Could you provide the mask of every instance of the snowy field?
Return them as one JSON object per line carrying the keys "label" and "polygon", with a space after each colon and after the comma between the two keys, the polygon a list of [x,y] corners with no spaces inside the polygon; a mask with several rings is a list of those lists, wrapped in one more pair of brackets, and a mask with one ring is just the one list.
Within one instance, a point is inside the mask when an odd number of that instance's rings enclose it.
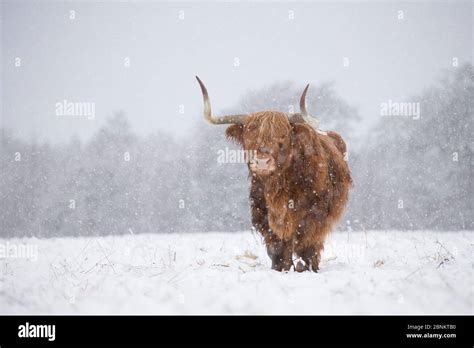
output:
{"label": "snowy field", "polygon": [[0,314],[7,314],[79,314],[113,313],[160,314],[424,314],[473,314],[473,232],[420,232],[370,231],[333,233],[327,242],[320,273],[281,273],[270,270],[270,261],[259,237],[253,232],[225,233],[150,234],[86,238],[26,239],[0,239],[3,254],[0,260]]}

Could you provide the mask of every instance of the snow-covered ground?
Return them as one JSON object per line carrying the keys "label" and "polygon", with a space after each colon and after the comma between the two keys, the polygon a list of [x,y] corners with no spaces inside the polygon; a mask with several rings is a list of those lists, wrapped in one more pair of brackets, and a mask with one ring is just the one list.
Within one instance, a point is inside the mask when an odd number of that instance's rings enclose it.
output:
{"label": "snow-covered ground", "polygon": [[424,231],[408,232],[388,231],[334,232],[327,242],[320,273],[280,273],[272,270],[260,238],[253,232],[221,233],[149,234],[85,238],[27,239],[0,239],[4,257],[0,259],[0,314],[116,313],[171,314],[264,314],[268,313],[297,314],[362,314],[381,313],[446,314],[473,313],[473,232],[440,232]]}

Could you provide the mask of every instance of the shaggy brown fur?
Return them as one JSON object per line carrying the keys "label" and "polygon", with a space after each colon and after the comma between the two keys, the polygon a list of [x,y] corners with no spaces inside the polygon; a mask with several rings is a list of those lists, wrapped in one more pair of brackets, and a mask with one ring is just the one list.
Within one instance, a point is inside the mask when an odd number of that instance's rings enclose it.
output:
{"label": "shaggy brown fur", "polygon": [[302,259],[295,266],[296,271],[311,270],[316,272],[319,268],[319,264],[325,240],[332,227],[341,216],[348,199],[348,192],[352,182],[348,164],[345,159],[346,145],[342,138],[335,132],[320,133],[305,123],[290,123],[286,113],[272,111],[250,114],[243,125],[234,124],[228,127],[226,131],[227,136],[243,146],[245,150],[256,151],[257,156],[271,156],[276,164],[276,169],[269,174],[261,175],[250,170],[251,185],[250,196],[253,226],[263,235],[267,248],[267,252],[272,261],[272,268],[281,271],[288,271],[293,264],[293,254]]}

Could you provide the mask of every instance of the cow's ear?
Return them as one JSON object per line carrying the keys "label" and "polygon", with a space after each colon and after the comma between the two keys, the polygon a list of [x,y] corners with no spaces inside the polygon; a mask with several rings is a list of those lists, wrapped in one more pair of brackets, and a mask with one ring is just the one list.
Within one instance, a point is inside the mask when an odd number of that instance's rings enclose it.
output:
{"label": "cow's ear", "polygon": [[226,129],[226,134],[227,138],[237,143],[238,144],[243,145],[243,125],[233,124]]}
{"label": "cow's ear", "polygon": [[300,150],[307,150],[307,148],[312,146],[313,142],[311,138],[311,131],[309,130],[307,125],[298,123],[293,125],[292,126],[296,144]]}
{"label": "cow's ear", "polygon": [[306,161],[317,163],[321,163],[322,157],[323,152],[322,145],[317,135],[312,126],[305,124],[297,124],[293,126],[294,142],[294,149],[301,155],[303,155]]}

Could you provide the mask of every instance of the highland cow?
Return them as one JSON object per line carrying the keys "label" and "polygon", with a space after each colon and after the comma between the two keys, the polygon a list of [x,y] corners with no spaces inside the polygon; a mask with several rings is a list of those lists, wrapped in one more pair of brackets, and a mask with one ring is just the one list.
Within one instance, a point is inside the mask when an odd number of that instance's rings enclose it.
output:
{"label": "highland cow", "polygon": [[[196,76],[202,91],[204,103],[204,116],[211,124],[231,124],[226,131],[226,136],[239,144],[246,150],[257,154],[248,161],[249,175],[251,182],[250,197],[252,224],[263,237],[274,270],[289,271],[292,265],[298,273],[307,270],[318,271],[325,240],[334,225],[340,218],[348,200],[348,192],[352,184],[351,176],[346,156],[346,145],[340,135],[332,131],[324,132],[319,130],[317,120],[309,115],[306,110],[305,99],[309,84],[305,88],[300,100],[300,113],[291,114],[275,111],[265,111],[239,115],[213,116],[207,90],[201,80]],[[293,263],[293,255],[298,262]]]}

